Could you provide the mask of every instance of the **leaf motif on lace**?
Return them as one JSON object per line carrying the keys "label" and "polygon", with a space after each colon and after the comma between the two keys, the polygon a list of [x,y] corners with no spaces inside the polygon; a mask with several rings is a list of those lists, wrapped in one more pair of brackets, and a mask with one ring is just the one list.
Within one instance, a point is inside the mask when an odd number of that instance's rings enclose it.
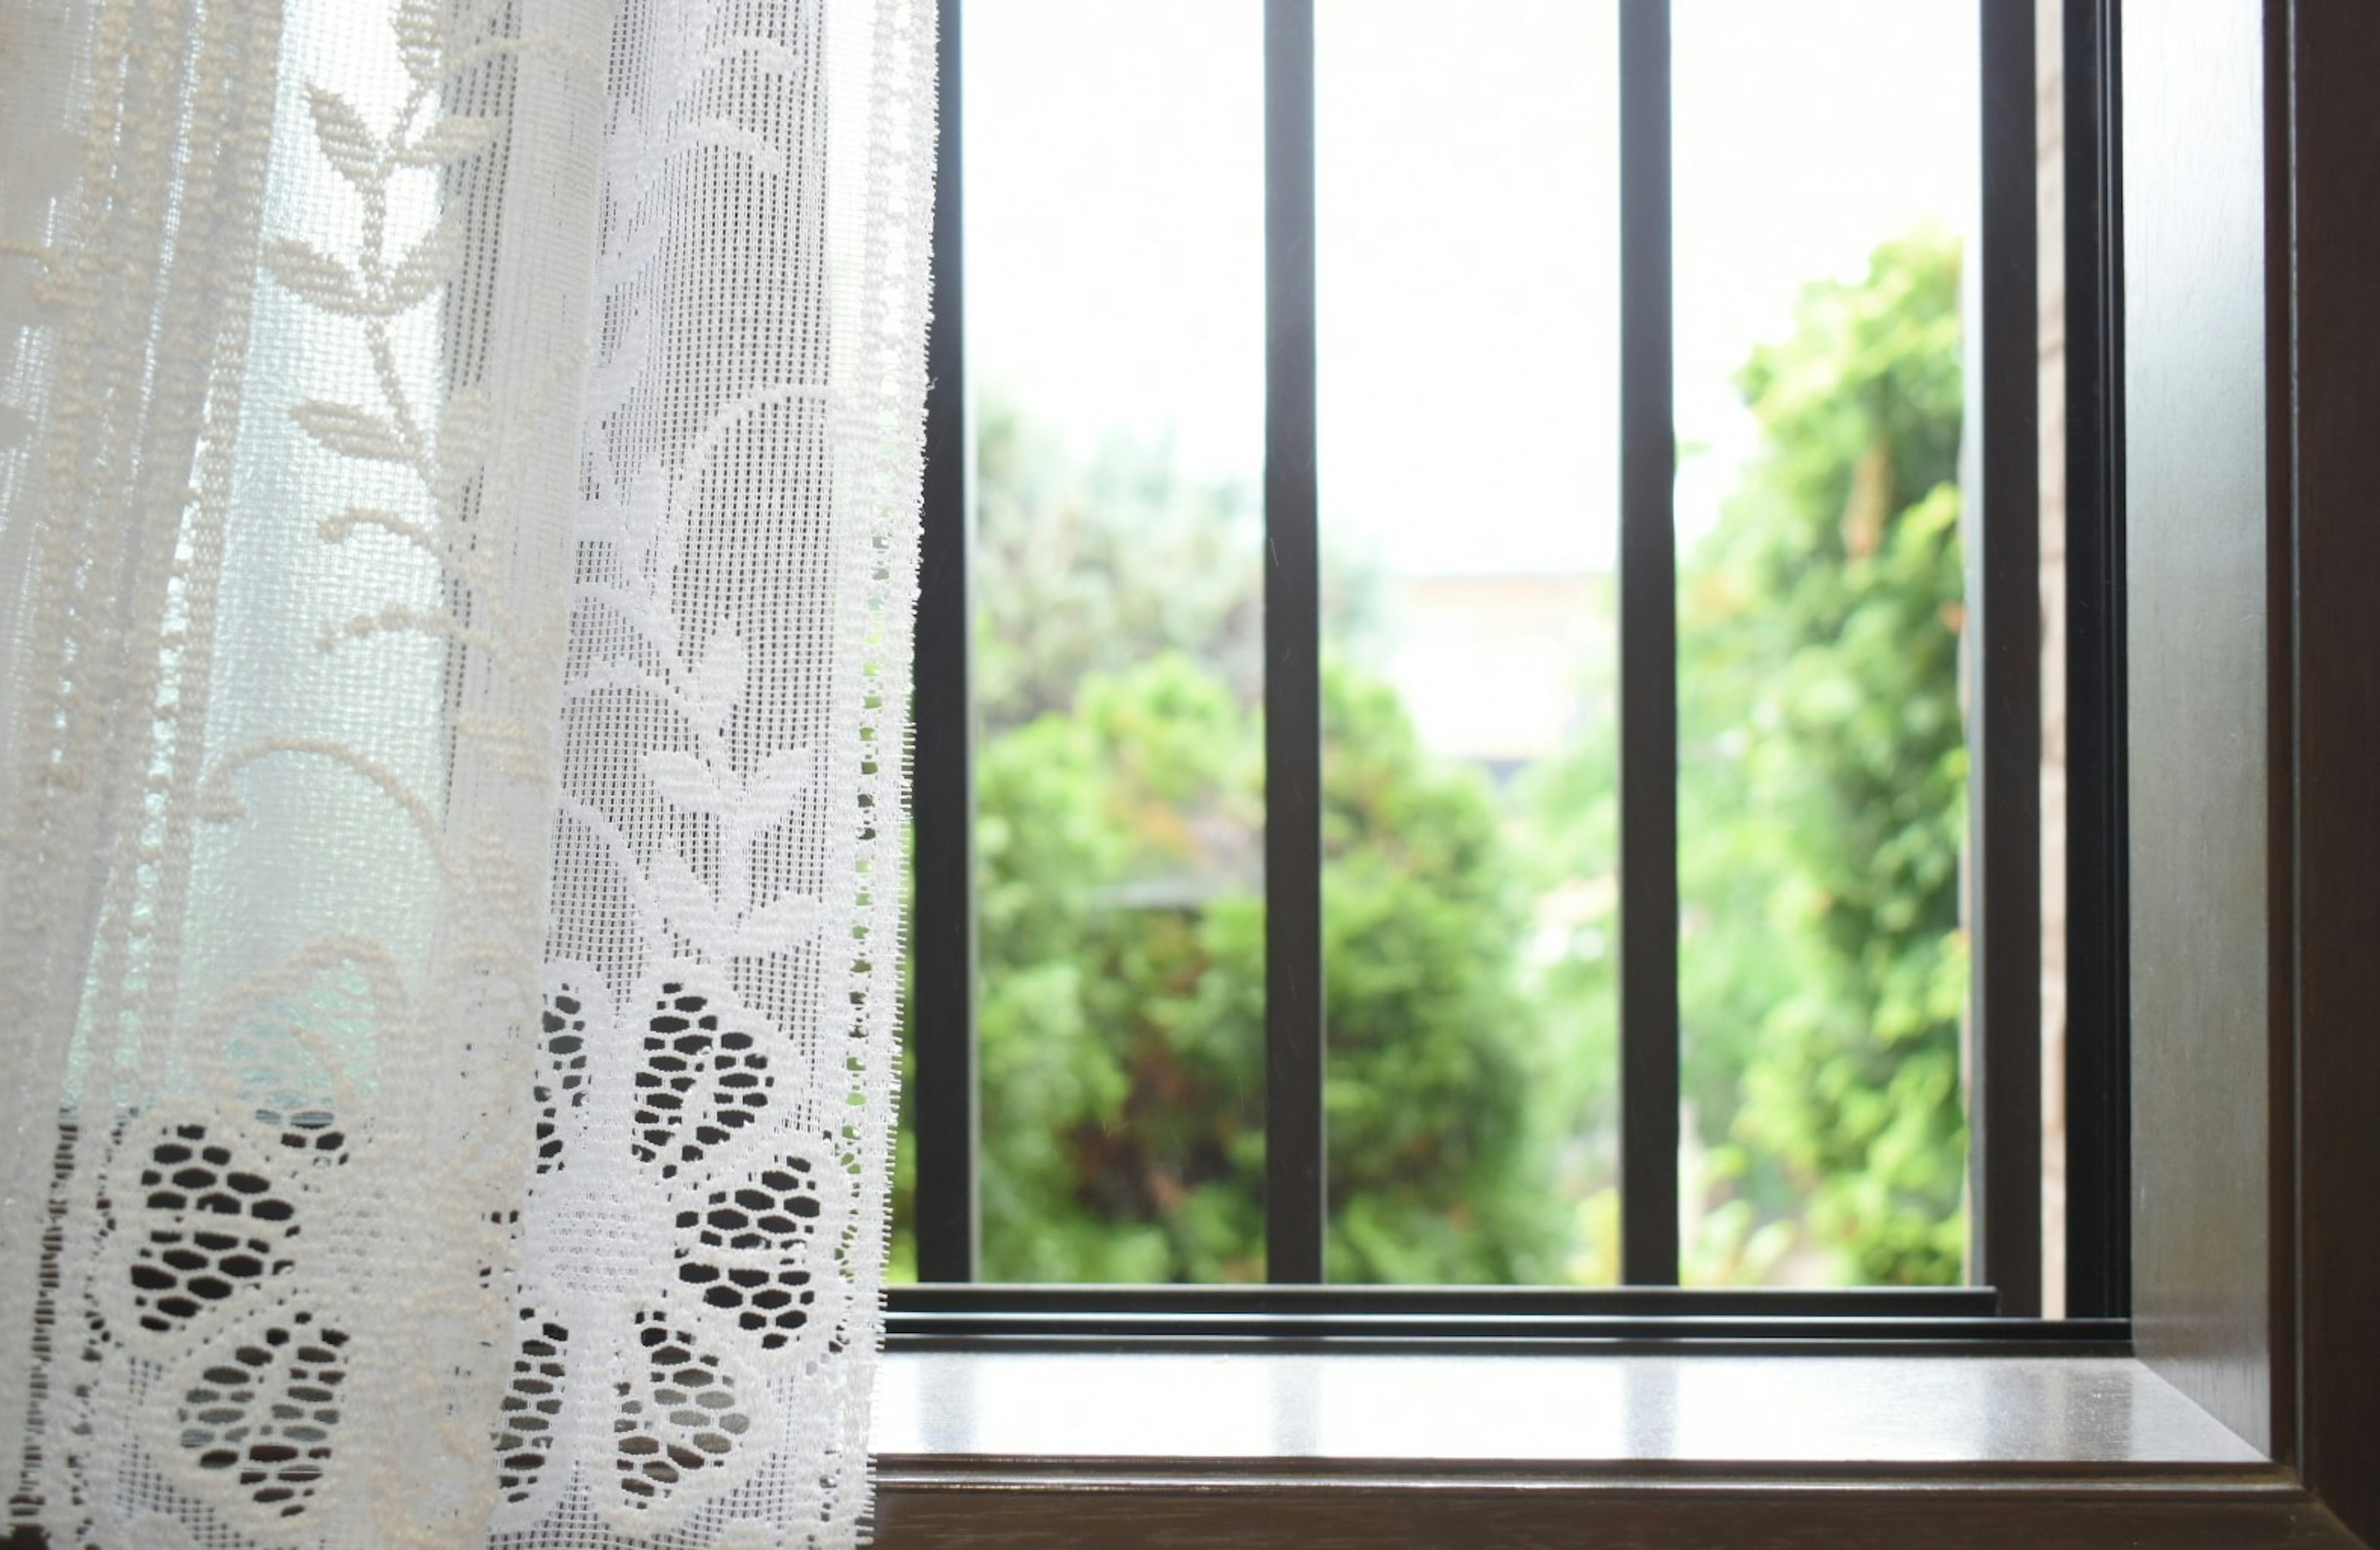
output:
{"label": "leaf motif on lace", "polygon": [[802,380],[761,384],[707,404],[683,438],[652,433],[668,392],[656,366],[663,342],[662,260],[674,236],[673,168],[739,161],[757,177],[783,177],[788,159],[771,138],[718,114],[710,84],[728,71],[773,79],[800,71],[795,53],[775,38],[739,34],[711,0],[622,9],[636,72],[613,91],[599,235],[597,325],[581,433],[580,563],[565,701],[600,728],[581,781],[565,756],[561,854],[587,856],[579,886],[603,900],[604,962],[551,964],[540,1102],[540,1170],[530,1201],[514,1387],[506,1403],[505,1526],[535,1523],[575,1481],[603,1520],[626,1535],[661,1532],[753,1476],[786,1444],[783,1380],[839,1338],[851,1312],[840,1258],[857,1229],[846,1142],[828,1125],[803,1050],[743,992],[814,946],[830,911],[768,858],[818,795],[819,757],[808,748],[753,745],[752,696],[784,692],[781,663],[762,663],[733,605],[685,622],[685,560],[723,456],[748,456],[786,414],[816,416],[824,386]]}
{"label": "leaf motif on lace", "polygon": [[[396,321],[431,302],[459,272],[464,260],[464,228],[451,212],[394,254],[389,233],[397,178],[431,176],[491,150],[505,129],[502,119],[446,113],[442,99],[462,72],[501,54],[534,51],[539,42],[500,35],[498,8],[480,4],[459,6],[447,18],[437,5],[407,0],[390,20],[410,84],[384,133],[336,91],[310,84],[306,95],[317,150],[359,196],[364,213],[354,252],[341,256],[288,236],[266,244],[265,266],[283,287],[318,311],[353,321],[362,333],[379,399],[371,404],[310,398],[290,406],[290,417],[314,444],[339,458],[396,466],[410,473],[423,498],[423,515],[357,506],[323,518],[318,529],[324,542],[340,543],[367,529],[387,533],[436,562],[449,587],[445,605],[428,609],[389,603],[324,626],[321,648],[382,633],[415,633],[469,648],[482,669],[501,675],[535,702],[560,653],[560,642],[527,624],[543,613],[509,596],[501,546],[485,544],[467,521],[468,495],[479,484],[483,503],[504,503],[513,496],[507,480],[522,449],[505,442],[495,406],[484,386],[456,386],[432,409],[418,402],[397,365]],[[520,757],[521,733],[483,716],[457,730],[491,744],[496,768],[519,779],[542,779],[544,760]],[[575,362],[556,361],[539,392],[560,392]]]}
{"label": "leaf motif on lace", "polygon": [[[261,245],[263,271],[306,310],[331,321],[365,368],[356,389],[284,405],[313,459],[326,454],[357,477],[320,472],[296,488],[372,491],[369,503],[333,500],[313,530],[322,544],[394,543],[431,562],[351,569],[370,580],[336,599],[313,644],[344,652],[390,634],[426,637],[444,649],[444,672],[403,679],[390,704],[419,684],[447,738],[432,778],[358,737],[263,731],[212,750],[175,817],[200,825],[271,824],[276,810],[243,800],[244,774],[267,760],[287,772],[275,804],[332,780],[372,793],[390,832],[415,836],[429,864],[389,914],[393,938],[417,929],[407,906],[428,892],[437,930],[402,950],[366,935],[327,931],[218,994],[204,1013],[158,1029],[112,1129],[92,1139],[96,1220],[75,1243],[91,1307],[91,1362],[130,1423],[67,1468],[106,1472],[125,1500],[101,1502],[96,1520],[114,1541],[167,1543],[164,1518],[128,1513],[163,1502],[208,1544],[354,1539],[354,1528],[467,1454],[484,1416],[453,1417],[434,1388],[442,1375],[468,1384],[475,1350],[501,1350],[507,1218],[470,1204],[515,1153],[516,1102],[465,1116],[435,1140],[391,1117],[419,1107],[425,1070],[498,1095],[505,1027],[526,1030],[537,1006],[541,849],[504,817],[551,788],[551,704],[565,646],[565,612],[525,587],[559,551],[558,503],[522,489],[542,410],[576,387],[577,356],[540,357],[525,401],[496,404],[486,381],[425,384],[418,365],[424,323],[465,267],[468,210],[441,181],[505,143],[508,119],[448,112],[468,73],[549,42],[507,34],[516,8],[486,0],[405,0],[389,18],[405,82],[393,115],[308,81],[302,101],[322,184],[363,215],[352,244],[279,237]],[[424,1428],[399,1446],[358,1427],[358,1393]],[[407,236],[395,217],[433,201],[448,212]],[[460,1521],[472,1512],[468,1483],[434,1509]],[[447,1350],[435,1374],[411,1370],[425,1349]]]}
{"label": "leaf motif on lace", "polygon": [[[580,404],[577,557],[564,684],[563,745],[535,1180],[526,1211],[513,1377],[497,1435],[504,1463],[497,1529],[525,1545],[668,1542],[697,1546],[849,1543],[866,1502],[864,1423],[892,1133],[897,903],[878,883],[898,856],[896,731],[903,712],[922,347],[931,7],[901,0],[832,23],[822,0],[630,0],[616,9],[588,377]],[[829,103],[830,24],[853,65],[873,50],[877,80]],[[856,217],[865,248],[832,245],[830,203]],[[847,124],[849,163],[828,156],[829,118]]]}

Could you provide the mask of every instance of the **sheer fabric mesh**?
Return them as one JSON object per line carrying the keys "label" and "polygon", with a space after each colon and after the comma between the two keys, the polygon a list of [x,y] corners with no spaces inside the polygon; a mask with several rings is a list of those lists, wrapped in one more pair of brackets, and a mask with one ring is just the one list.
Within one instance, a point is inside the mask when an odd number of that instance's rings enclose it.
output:
{"label": "sheer fabric mesh", "polygon": [[897,1065],[899,870],[933,122],[930,0],[0,0],[0,963],[15,989],[0,1058],[0,1439],[22,1463],[9,1509],[66,1543],[140,1547],[846,1544],[862,1532]]}

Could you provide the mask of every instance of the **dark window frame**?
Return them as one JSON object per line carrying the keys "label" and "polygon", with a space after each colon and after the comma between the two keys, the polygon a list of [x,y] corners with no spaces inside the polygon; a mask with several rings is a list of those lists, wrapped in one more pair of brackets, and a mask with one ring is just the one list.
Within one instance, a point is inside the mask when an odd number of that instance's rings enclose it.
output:
{"label": "dark window frame", "polygon": [[1669,0],[1621,0],[1621,884],[1622,1286],[1611,1289],[1324,1287],[1318,579],[1316,557],[1313,0],[1266,0],[1267,1287],[995,1287],[977,1284],[971,509],[965,358],[959,0],[940,0],[941,88],[924,539],[917,628],[914,1065],[918,1283],[891,1292],[891,1339],[940,1346],[974,1338],[1094,1347],[1103,1342],[1390,1338],[1433,1348],[1515,1339],[1631,1341],[1720,1321],[1730,1338],[2112,1350],[2126,1338],[2120,364],[2113,0],[2074,0],[2064,7],[2069,576],[2069,1321],[2040,1320],[2039,624],[2034,21],[2033,0],[1982,0],[1981,537],[1972,556],[1974,1288],[1847,1291],[1678,1290],[1675,534],[1670,374]]}

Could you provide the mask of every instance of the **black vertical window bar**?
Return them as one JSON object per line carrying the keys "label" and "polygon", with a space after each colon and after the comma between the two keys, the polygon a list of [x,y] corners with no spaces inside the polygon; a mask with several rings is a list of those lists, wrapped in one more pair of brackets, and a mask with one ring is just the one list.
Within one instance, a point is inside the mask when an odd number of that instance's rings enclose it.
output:
{"label": "black vertical window bar", "polygon": [[1325,1011],[1322,942],[1315,260],[1314,26],[1312,0],[1266,0],[1264,45],[1266,316],[1264,520],[1266,545],[1264,630],[1266,984],[1266,1233],[1268,1278],[1275,1283],[1323,1280],[1326,1185],[1323,1098]]}
{"label": "black vertical window bar", "polygon": [[2063,129],[2067,393],[2068,785],[2068,1024],[2066,1052],[2067,1311],[2070,1317],[2119,1316],[2129,1306],[2129,1182],[2123,842],[2121,721],[2120,466],[2116,435],[2121,314],[2118,185],[2115,0],[2065,0],[2063,15]]}
{"label": "black vertical window bar", "polygon": [[977,1177],[978,1127],[975,1028],[976,949],[970,553],[972,455],[964,327],[961,30],[962,0],[938,0],[938,130],[919,591],[915,651],[913,801],[914,1069],[910,1078],[917,1159],[914,1207],[919,1279],[969,1282],[977,1274],[979,1241]]}
{"label": "black vertical window bar", "polygon": [[1982,236],[1980,260],[1980,436],[1977,550],[1969,565],[1978,592],[1970,616],[1979,621],[1969,729],[1973,742],[1970,855],[1975,1086],[1970,1108],[1977,1278],[1998,1290],[2002,1314],[2036,1317],[2041,1310],[2040,864],[2040,696],[2038,353],[2034,0],[1980,0]]}
{"label": "black vertical window bar", "polygon": [[1621,1281],[1633,1285],[1675,1285],[1679,1279],[1679,989],[1676,795],[1677,745],[1670,144],[1670,31],[1669,0],[1623,0],[1619,16],[1621,377],[1621,496],[1619,541],[1621,1173]]}

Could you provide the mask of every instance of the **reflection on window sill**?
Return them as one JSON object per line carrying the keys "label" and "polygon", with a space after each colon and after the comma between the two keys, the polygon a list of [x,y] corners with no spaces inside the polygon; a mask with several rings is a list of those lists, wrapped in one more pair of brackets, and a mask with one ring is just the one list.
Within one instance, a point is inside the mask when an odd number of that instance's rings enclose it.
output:
{"label": "reflection on window sill", "polygon": [[2137,1360],[2115,1355],[1562,1355],[1213,1354],[893,1350],[880,1367],[872,1446],[880,1491],[879,1544],[887,1549],[1267,1544],[1457,1546],[1615,1544],[1648,1550],[1732,1545],[2102,1550],[2109,1544],[2350,1550],[2357,1544],[2281,1465],[2265,1459]]}
{"label": "reflection on window sill", "polygon": [[1107,1466],[1148,1460],[1289,1464],[1323,1469],[1416,1464],[1595,1471],[1645,1466],[1758,1468],[1854,1464],[1920,1472],[1988,1466],[2131,1466],[2229,1480],[2270,1467],[2266,1459],[2139,1362],[2126,1357],[1969,1356],[1179,1354],[895,1351],[885,1356],[879,1379],[873,1447],[886,1474],[995,1458]]}

